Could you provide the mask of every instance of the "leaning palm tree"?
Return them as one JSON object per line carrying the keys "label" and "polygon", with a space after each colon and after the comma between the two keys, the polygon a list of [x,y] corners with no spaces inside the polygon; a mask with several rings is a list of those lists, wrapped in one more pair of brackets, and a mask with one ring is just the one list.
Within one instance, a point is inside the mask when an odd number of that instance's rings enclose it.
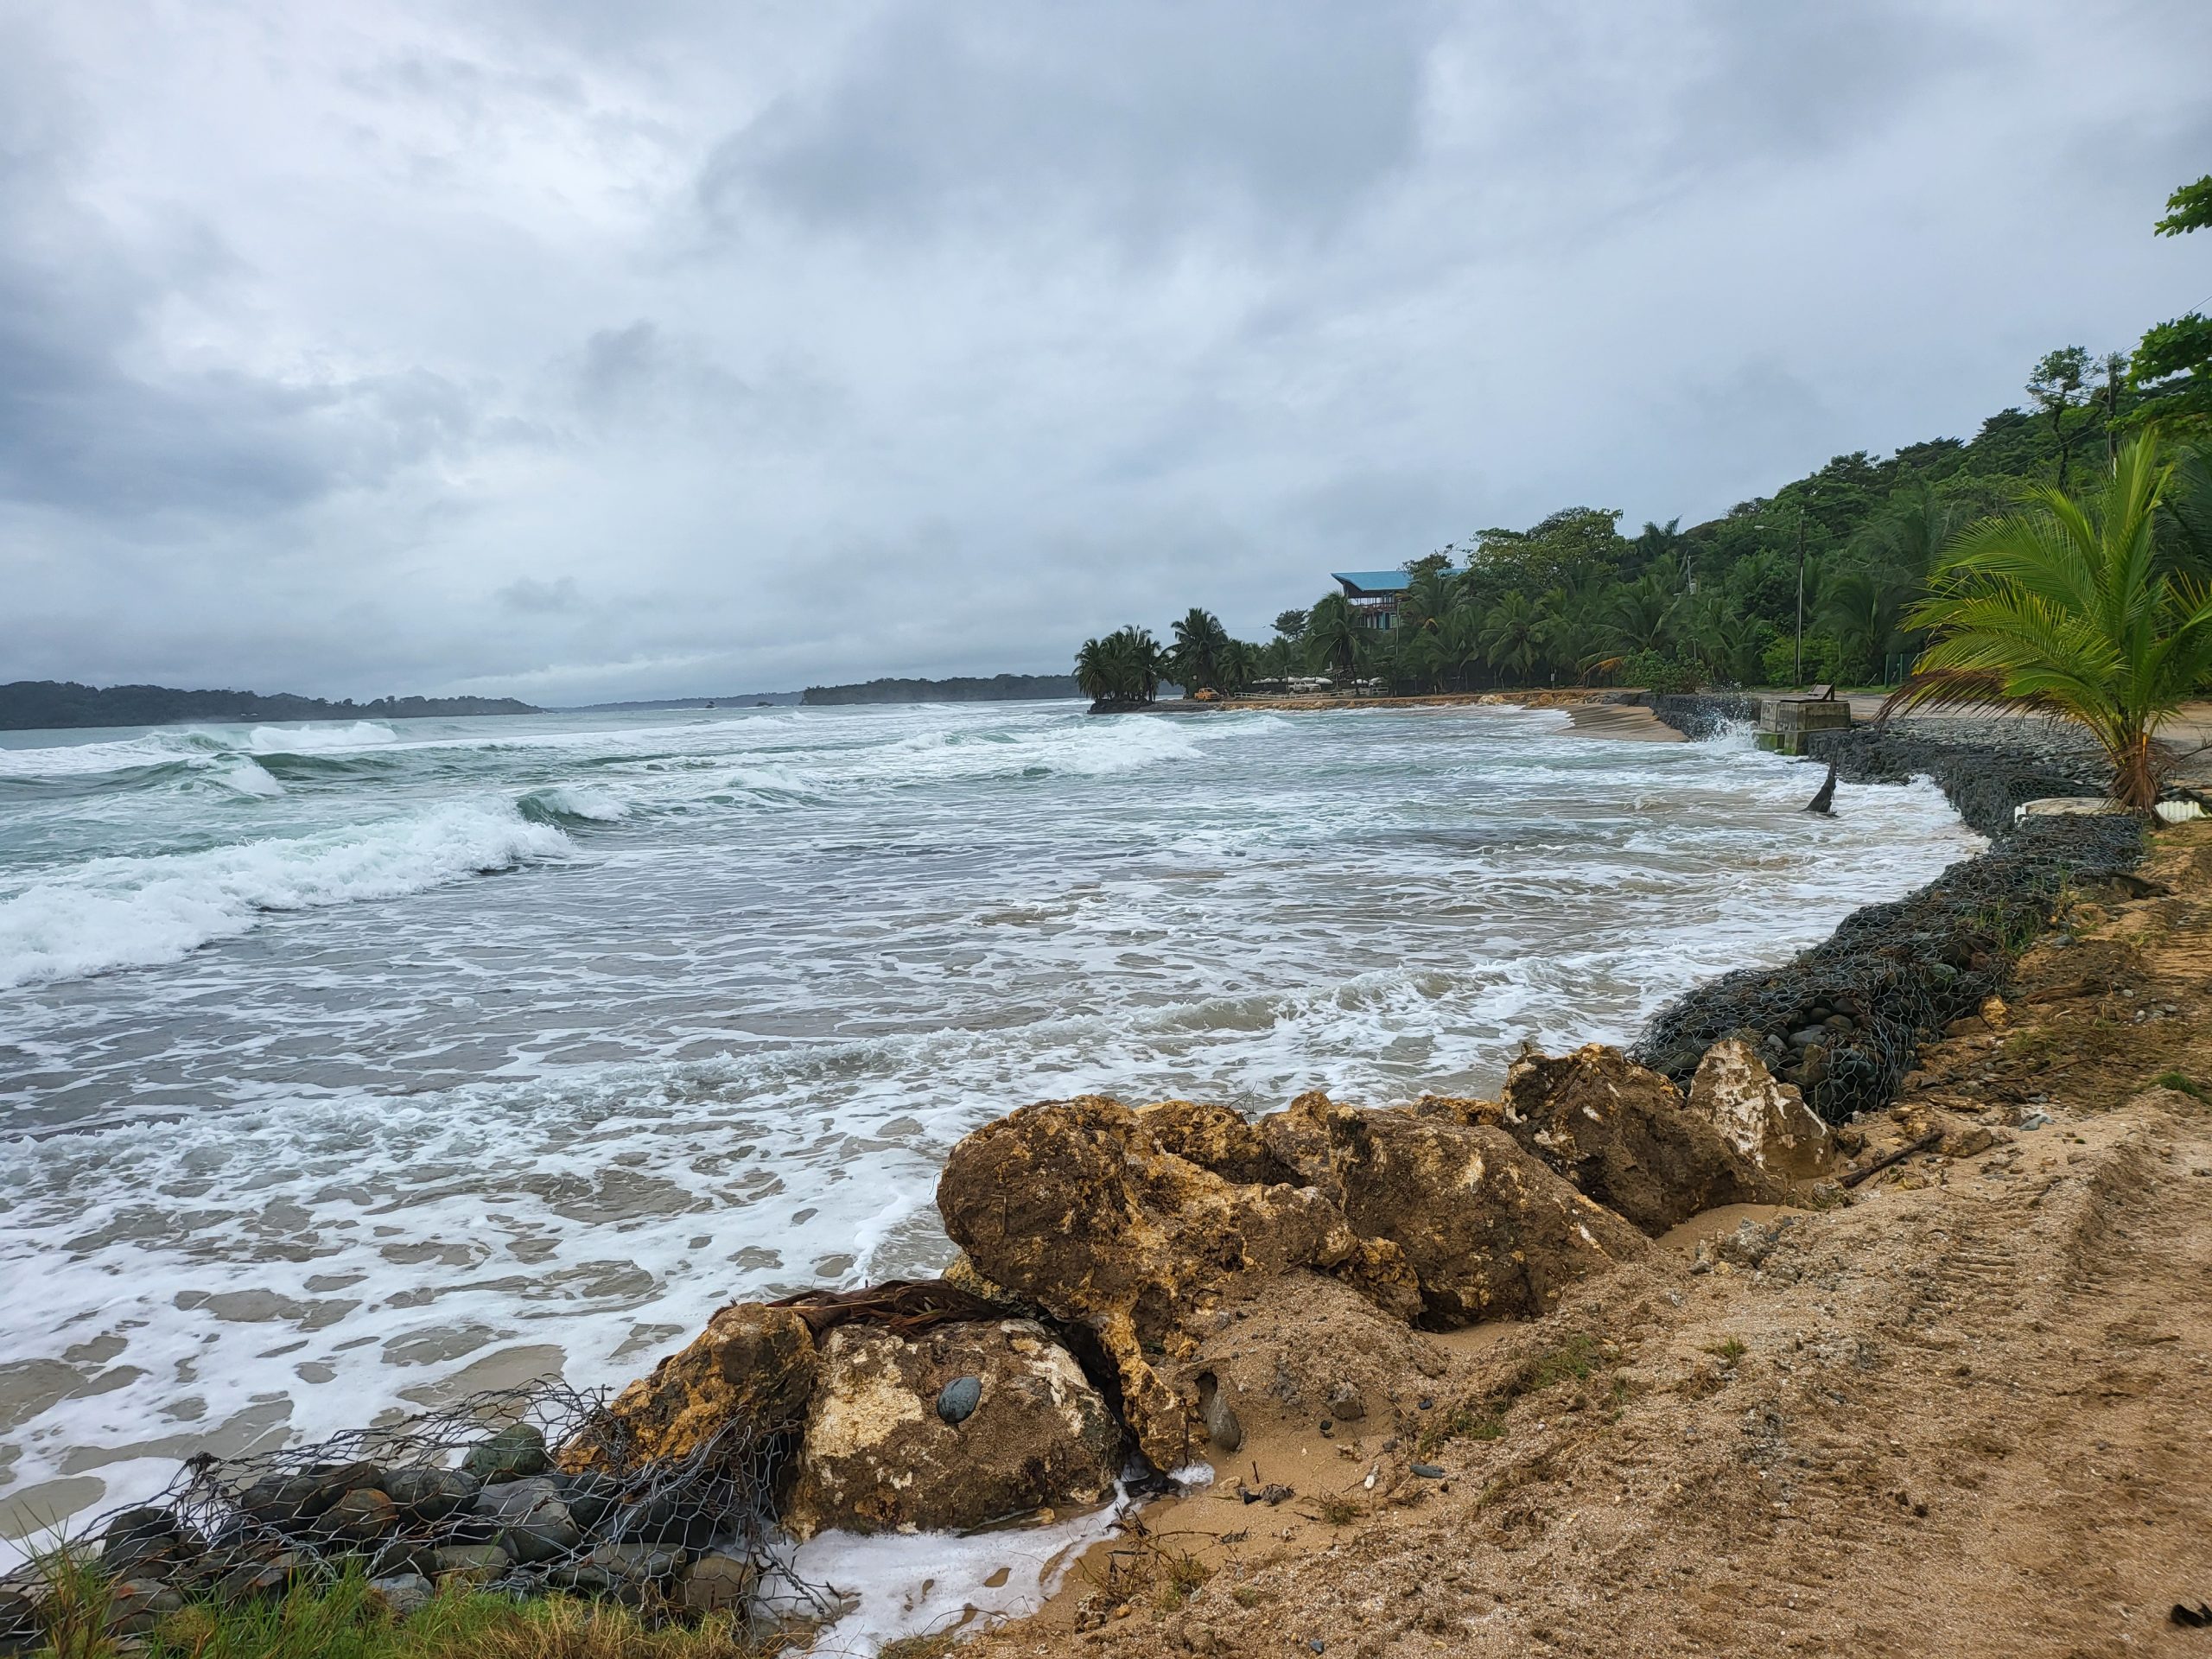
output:
{"label": "leaning palm tree", "polygon": [[1928,706],[1994,706],[2043,712],[2080,724],[2098,741],[2113,769],[2110,797],[2121,806],[2145,811],[2158,800],[2164,766],[2155,734],[2212,673],[2212,588],[2161,565],[2154,543],[2158,509],[2172,473],[2147,436],[2126,446],[2101,490],[2082,501],[2045,486],[2029,491],[2019,511],[1981,521],[1955,543],[1931,594],[1907,614],[1906,626],[1936,631],[1914,676],[1884,704],[1884,710]]}

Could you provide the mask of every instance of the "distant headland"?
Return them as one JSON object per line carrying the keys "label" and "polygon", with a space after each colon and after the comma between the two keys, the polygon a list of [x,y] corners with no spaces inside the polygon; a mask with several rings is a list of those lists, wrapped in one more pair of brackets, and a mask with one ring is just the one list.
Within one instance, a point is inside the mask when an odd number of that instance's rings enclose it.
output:
{"label": "distant headland", "polygon": [[227,690],[184,690],[143,684],[94,687],[73,682],[20,681],[0,684],[0,731],[159,725],[187,721],[229,722],[442,717],[531,714],[542,711],[514,698],[388,696],[365,702]]}
{"label": "distant headland", "polygon": [[1002,673],[988,677],[963,677],[938,679],[879,677],[863,683],[807,687],[800,699],[805,707],[843,704],[1027,700],[1073,698],[1080,695],[1073,675],[1022,675]]}

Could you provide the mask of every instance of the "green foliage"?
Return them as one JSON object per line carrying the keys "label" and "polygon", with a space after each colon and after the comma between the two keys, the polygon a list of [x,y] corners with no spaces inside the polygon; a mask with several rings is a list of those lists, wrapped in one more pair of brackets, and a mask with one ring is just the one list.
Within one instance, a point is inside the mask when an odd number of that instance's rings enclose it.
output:
{"label": "green foliage", "polygon": [[1173,626],[1173,645],[1166,658],[1166,670],[1190,693],[1203,688],[1221,690],[1223,657],[1231,640],[1217,616],[1201,608],[1193,607]]}
{"label": "green foliage", "polygon": [[1087,640],[1076,655],[1076,677],[1080,692],[1096,701],[1146,704],[1155,700],[1166,659],[1149,630],[1127,626],[1103,638]]}
{"label": "green foliage", "polygon": [[2054,714],[2080,724],[2098,741],[2113,768],[2112,798],[2126,806],[2145,810],[2158,799],[2162,762],[2152,740],[2212,671],[2212,591],[2163,567],[2155,531],[2173,470],[2161,458],[2155,437],[2131,442],[2103,489],[2084,502],[2048,487],[2031,490],[2019,510],[1981,522],[1963,537],[1929,596],[1916,607],[1909,620],[1936,635],[1915,676],[1892,701],[1899,706],[1999,703]]}
{"label": "green foliage", "polygon": [[1676,694],[1694,691],[1705,683],[1705,677],[1695,664],[1666,656],[1655,650],[1641,650],[1622,659],[1619,670],[1620,683],[1658,693]]}
{"label": "green foliage", "polygon": [[2158,235],[2176,235],[2212,226],[2212,173],[2192,182],[2180,187],[2167,199],[2168,216],[2156,222],[2154,229]]}

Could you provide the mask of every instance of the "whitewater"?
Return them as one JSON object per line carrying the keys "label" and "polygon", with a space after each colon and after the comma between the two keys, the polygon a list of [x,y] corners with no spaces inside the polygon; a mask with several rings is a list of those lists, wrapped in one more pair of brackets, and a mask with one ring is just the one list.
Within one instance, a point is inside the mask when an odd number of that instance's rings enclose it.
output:
{"label": "whitewater", "polygon": [[1075,704],[1033,704],[664,713],[0,735],[0,1533],[16,1537],[160,1486],[183,1455],[268,1446],[555,1371],[585,1387],[626,1381],[731,1300],[934,1270],[949,1257],[931,1198],[944,1152],[976,1123],[1029,1101],[1084,1092],[1208,1098],[1262,1111],[1313,1086],[1369,1104],[1493,1089],[1518,1047],[1627,1039],[1659,1004],[1703,976],[1788,957],[1862,903],[1900,895],[1980,847],[1929,785],[1841,787],[1833,820],[1798,811],[1817,779],[1735,738],[1669,746],[1572,736],[1559,714],[1495,708],[1087,719]]}

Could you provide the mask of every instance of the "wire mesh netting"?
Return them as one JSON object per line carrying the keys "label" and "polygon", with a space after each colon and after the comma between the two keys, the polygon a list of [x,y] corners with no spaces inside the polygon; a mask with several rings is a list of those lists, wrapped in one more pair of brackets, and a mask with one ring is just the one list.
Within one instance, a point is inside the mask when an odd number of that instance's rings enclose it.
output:
{"label": "wire mesh netting", "polygon": [[2044,927],[2068,887],[2123,876],[2141,857],[2143,828],[2135,818],[2114,816],[2031,819],[1991,851],[1962,861],[1904,900],[1865,906],[1847,918],[1828,938],[1780,968],[1741,970],[1701,986],[1659,1012],[1632,1051],[1634,1058],[1686,1085],[1711,1045],[1733,1036],[1760,1048],[1777,1077],[1797,1086],[1817,1114],[1834,1124],[1893,1100],[1922,1044],[2001,990],[2016,955]]}
{"label": "wire mesh netting", "polygon": [[[518,1598],[556,1590],[645,1606],[742,1607],[771,1585],[781,1605],[831,1613],[833,1593],[798,1580],[775,1522],[775,1488],[792,1452],[794,1436],[735,1420],[679,1458],[645,1458],[602,1396],[553,1382],[471,1396],[444,1409],[302,1446],[231,1459],[195,1456],[156,1498],[100,1517],[101,1568],[112,1577],[158,1579],[184,1592],[242,1599],[362,1564],[372,1579],[452,1577]],[[715,1567],[711,1594],[684,1593],[707,1557]]]}

